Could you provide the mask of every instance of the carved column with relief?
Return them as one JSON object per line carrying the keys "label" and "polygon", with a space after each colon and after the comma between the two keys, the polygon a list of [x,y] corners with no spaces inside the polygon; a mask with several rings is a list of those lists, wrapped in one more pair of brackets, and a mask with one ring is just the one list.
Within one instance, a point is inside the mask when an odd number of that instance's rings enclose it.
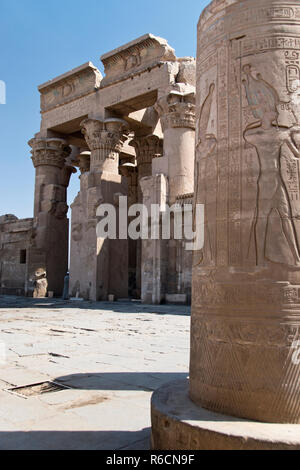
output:
{"label": "carved column with relief", "polygon": [[189,380],[170,384],[153,397],[152,417],[154,425],[152,435],[153,449],[300,450],[300,183],[299,178],[300,136],[300,4],[294,0],[223,0],[214,0],[203,12],[198,23],[196,176],[195,202],[205,205],[204,246],[194,253],[190,369]]}
{"label": "carved column with relief", "polygon": [[[195,148],[195,93],[190,91],[184,92],[174,90],[166,95],[160,97],[155,107],[160,117],[164,136],[164,158],[168,159],[169,195],[169,205],[171,206],[176,203],[178,197],[193,193],[194,189],[194,170]],[[184,285],[181,281],[181,275],[177,266],[178,252],[178,242],[172,234],[168,246],[169,253],[168,262],[167,291],[170,301],[178,301],[178,298],[187,300]]]}
{"label": "carved column with relief", "polygon": [[[153,158],[160,157],[163,152],[163,140],[154,135],[150,135],[146,136],[136,136],[129,145],[134,147],[136,151],[138,174],[138,203],[143,204],[143,194],[141,185],[141,181],[143,178],[152,176],[152,162]],[[139,240],[136,242],[137,246],[137,263],[136,278],[137,294],[143,298],[143,293],[144,289],[142,284],[144,258],[143,251],[144,241]]]}
{"label": "carved column with relief", "polygon": [[[48,286],[48,290],[54,292],[55,295],[61,295],[63,288],[63,283],[64,277],[68,268],[68,228],[69,226],[67,216],[68,209],[67,200],[67,189],[71,174],[76,171],[73,167],[66,164],[66,158],[70,155],[71,150],[66,141],[62,139],[52,138],[40,138],[36,137],[28,142],[32,150],[32,158],[33,164],[36,170],[35,185],[34,212],[37,227],[33,243],[35,250],[39,250],[43,254],[45,266],[38,266],[45,268],[47,272]],[[32,255],[31,266],[32,271],[40,261],[34,260]]]}
{"label": "carved column with relief", "polygon": [[127,196],[127,180],[119,174],[119,153],[127,137],[127,125],[125,121],[113,118],[103,121],[92,119],[87,119],[80,124],[88,147],[90,151],[90,156],[85,152],[80,154],[78,159],[82,169],[81,180],[81,190],[72,206],[74,216],[72,224],[72,248],[70,280],[71,293],[90,300],[107,300],[109,294],[117,297],[128,298],[128,240],[110,239],[104,239],[97,237],[96,229],[100,220],[97,214],[98,207],[102,204],[110,204],[115,207],[117,218],[117,238],[118,236],[118,200],[120,195]]}

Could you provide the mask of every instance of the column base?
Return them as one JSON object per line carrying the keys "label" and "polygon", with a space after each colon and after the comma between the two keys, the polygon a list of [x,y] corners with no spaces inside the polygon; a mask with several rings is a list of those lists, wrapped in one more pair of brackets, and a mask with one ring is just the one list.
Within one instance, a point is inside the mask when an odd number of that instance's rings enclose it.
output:
{"label": "column base", "polygon": [[275,424],[263,423],[235,418],[217,414],[196,406],[189,398],[189,382],[185,380],[170,383],[163,386],[153,394],[151,410],[152,418],[152,450],[300,450],[300,424]]}

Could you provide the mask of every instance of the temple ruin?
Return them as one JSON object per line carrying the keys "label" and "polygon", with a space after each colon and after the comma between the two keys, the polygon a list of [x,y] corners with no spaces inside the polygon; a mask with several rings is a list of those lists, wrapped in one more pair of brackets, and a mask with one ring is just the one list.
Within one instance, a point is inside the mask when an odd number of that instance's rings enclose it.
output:
{"label": "temple ruin", "polygon": [[[118,205],[119,196],[128,196],[128,206],[138,203],[168,205],[192,203],[194,188],[195,109],[195,58],[177,58],[174,51],[164,39],[147,34],[101,57],[105,70],[105,76],[90,62],[49,81],[38,88],[41,96],[41,129],[29,142],[35,173],[34,219],[24,221],[8,216],[0,219],[1,252],[0,292],[32,295],[31,279],[37,269],[46,269],[49,290],[55,297],[62,294],[64,277],[68,269],[68,258],[70,250],[70,295],[89,300],[107,300],[110,295],[120,298],[135,298],[147,303],[190,303],[191,291],[192,253],[184,250],[185,240],[138,240],[111,240],[99,239],[96,234],[97,208],[101,203]],[[71,225],[68,219],[67,193],[70,179],[80,177],[80,190],[71,207]]]}
{"label": "temple ruin", "polygon": [[189,380],[167,385],[154,394],[152,405],[153,445],[155,449],[300,449],[300,371],[299,367],[300,325],[299,317],[300,303],[299,149],[300,33],[300,6],[298,1],[248,0],[215,0],[203,11],[198,24],[198,40],[196,102],[199,130],[196,139],[196,170],[195,199],[205,204],[205,238],[204,249],[195,254],[193,262],[193,281],[190,370]]}

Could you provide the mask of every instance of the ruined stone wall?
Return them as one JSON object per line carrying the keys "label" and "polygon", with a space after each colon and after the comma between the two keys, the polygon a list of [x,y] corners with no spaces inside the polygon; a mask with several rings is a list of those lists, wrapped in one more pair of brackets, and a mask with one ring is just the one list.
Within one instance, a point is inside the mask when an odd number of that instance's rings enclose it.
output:
{"label": "ruined stone wall", "polygon": [[0,294],[24,295],[26,290],[28,266],[28,256],[33,223],[33,219],[28,219],[18,220],[14,215],[7,215],[0,217]]}

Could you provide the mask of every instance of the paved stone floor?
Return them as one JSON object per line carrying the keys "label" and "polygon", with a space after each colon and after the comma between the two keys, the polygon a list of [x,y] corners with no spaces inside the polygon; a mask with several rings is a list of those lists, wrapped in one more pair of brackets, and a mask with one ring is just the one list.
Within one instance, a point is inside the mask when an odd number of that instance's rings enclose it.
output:
{"label": "paved stone floor", "polygon": [[[189,307],[169,306],[145,306],[138,303],[114,303],[66,302],[52,299],[38,300],[0,296],[0,351],[6,350],[6,360],[1,359],[0,370],[0,449],[83,449],[130,450],[149,449],[150,431],[150,401],[152,392],[166,382],[183,378],[188,375],[190,312]],[[54,381],[69,387],[59,391],[23,397],[19,392],[10,389],[47,382]]]}

